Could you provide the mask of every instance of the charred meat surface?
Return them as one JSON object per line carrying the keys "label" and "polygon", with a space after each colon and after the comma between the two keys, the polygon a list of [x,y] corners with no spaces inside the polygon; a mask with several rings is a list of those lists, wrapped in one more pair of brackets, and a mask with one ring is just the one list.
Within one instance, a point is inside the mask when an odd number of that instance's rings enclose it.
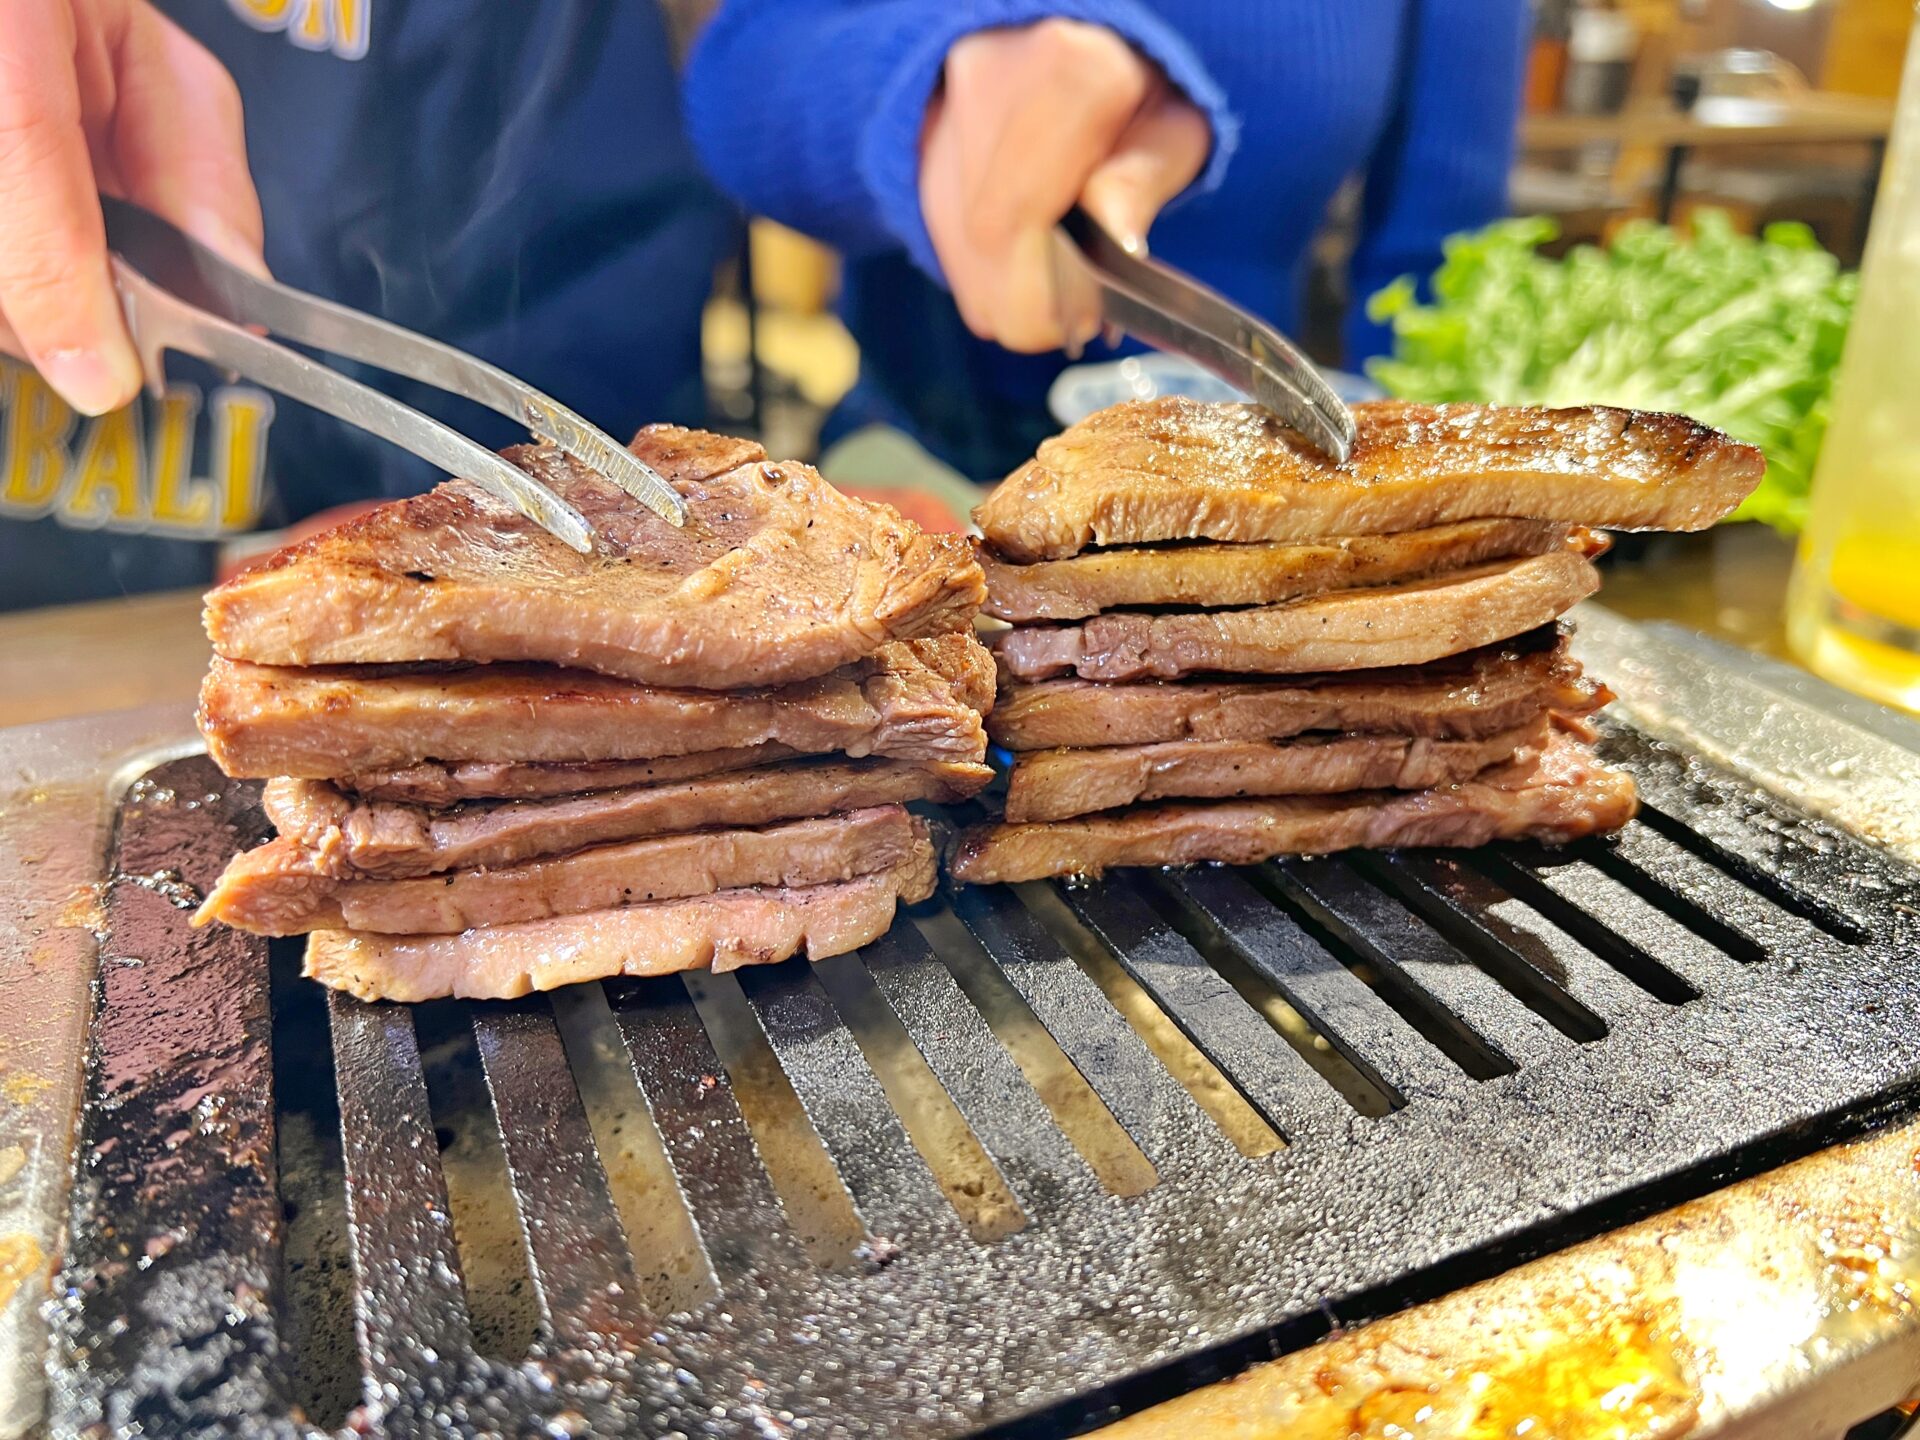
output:
{"label": "charred meat surface", "polygon": [[648,427],[632,448],[673,483],[688,503],[689,523],[679,530],[642,508],[622,491],[552,447],[520,447],[505,455],[580,509],[599,535],[591,555],[578,553],[478,487],[456,479],[418,497],[392,502],[272,557],[208,594],[205,621],[216,652],[229,659],[284,666],[479,661],[534,661],[614,675],[646,684],[713,689],[776,684],[811,678],[864,658],[891,640],[965,629],[983,596],[982,574],[963,538],[922,532],[885,506],[845,496],[799,462],[770,463],[755,444],[673,427]]}
{"label": "charred meat surface", "polygon": [[1508,516],[1615,529],[1700,530],[1730,512],[1760,480],[1765,464],[1759,451],[1685,417],[1598,407],[1555,409],[1377,402],[1353,407],[1359,433],[1348,463],[1336,465],[1311,450],[1260,407],[1163,397],[1111,406],[1048,440],[973,513],[990,546],[1007,560],[1030,562],[1074,556],[1091,545],[1126,545],[1199,538],[1233,542],[1291,541],[1405,531],[1458,521]]}

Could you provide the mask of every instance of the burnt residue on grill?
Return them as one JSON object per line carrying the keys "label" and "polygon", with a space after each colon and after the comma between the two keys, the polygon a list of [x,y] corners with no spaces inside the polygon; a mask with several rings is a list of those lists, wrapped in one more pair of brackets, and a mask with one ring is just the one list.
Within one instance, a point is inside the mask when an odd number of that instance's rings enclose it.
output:
{"label": "burnt residue on grill", "polygon": [[[583,1104],[574,1039],[546,999],[412,1011],[308,990],[283,949],[271,1008],[265,946],[229,931],[190,932],[183,908],[233,850],[262,833],[252,791],[191,760],[155,772],[124,809],[107,905],[98,1049],[53,1361],[57,1431],[142,1424],[148,1432],[262,1434],[314,1425],[385,1434],[960,1437],[981,1432],[1058,1436],[1634,1219],[1911,1110],[1920,1086],[1920,973],[1920,872],[1688,756],[1610,724],[1604,746],[1641,784],[1648,811],[1616,839],[1552,853],[1521,847],[1123,876],[1080,888],[952,893],[822,976],[798,962],[745,975],[615,985],[602,1021],[610,1063],[633,1062],[635,1123],[662,1135],[660,1204],[678,1206],[709,1281],[696,1298],[662,1303],[656,1255],[633,1257],[601,1156],[610,1092]],[[754,1087],[767,1083],[713,1027],[721,1008],[736,1017],[819,1145],[865,1242],[827,1262],[804,1242]],[[1138,1157],[1117,1184],[978,1000],[983,966]],[[1284,1144],[1240,1148],[1127,1017],[1148,1006]],[[1019,1210],[1012,1233],[969,1227],[945,1181],[937,1135],[958,1125]],[[517,1230],[540,1332],[525,1355],[525,1307],[483,1292],[522,1272],[483,1255]],[[952,1098],[938,1125],[902,1123],[896,1091],[938,1082]],[[487,1203],[466,1173],[475,1134],[499,1139]]]}
{"label": "burnt residue on grill", "polygon": [[208,1414],[286,1419],[288,1409],[275,1312],[280,1280],[280,1206],[274,1154],[265,945],[226,927],[191,929],[190,910],[236,850],[266,837],[253,786],[227,780],[203,757],[163,765],[135,785],[123,806],[104,898],[104,928],[92,1031],[90,1098],[80,1132],[70,1238],[51,1307],[54,1332],[52,1419],[65,1432],[177,1434]]}

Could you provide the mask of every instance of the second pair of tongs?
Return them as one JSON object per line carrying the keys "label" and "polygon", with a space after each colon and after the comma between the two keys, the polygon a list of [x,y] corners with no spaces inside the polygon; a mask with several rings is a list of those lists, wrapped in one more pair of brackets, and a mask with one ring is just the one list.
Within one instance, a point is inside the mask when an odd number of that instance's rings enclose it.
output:
{"label": "second pair of tongs", "polygon": [[1147,257],[1143,248],[1124,243],[1077,206],[1060,223],[1065,239],[1090,275],[1099,294],[1102,321],[1155,348],[1190,359],[1273,412],[1317,450],[1342,465],[1348,460],[1357,433],[1352,413],[1304,354],[1274,328],[1180,271]]}
{"label": "second pair of tongs", "polygon": [[594,530],[576,508],[490,449],[391,397],[254,332],[258,329],[457,394],[521,422],[676,527],[686,523],[685,502],[664,478],[608,435],[541,392],[484,361],[391,323],[253,275],[237,267],[162,219],[128,202],[101,196],[114,277],[149,387],[163,384],[162,352],[170,349],[196,357],[367,430],[492,493],[581,553],[591,552]]}

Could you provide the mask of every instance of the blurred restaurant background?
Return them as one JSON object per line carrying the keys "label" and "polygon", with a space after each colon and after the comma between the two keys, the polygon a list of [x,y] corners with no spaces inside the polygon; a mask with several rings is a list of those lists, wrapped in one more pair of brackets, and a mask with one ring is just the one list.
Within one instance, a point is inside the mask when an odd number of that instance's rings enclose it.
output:
{"label": "blurred restaurant background", "polygon": [[[1920,407],[1910,391],[1920,368],[1920,67],[1909,55],[1916,0],[1532,0],[1533,28],[1505,221],[1451,243],[1437,303],[1410,285],[1376,298],[1345,293],[1360,199],[1356,181],[1329,206],[1313,248],[1299,341],[1323,366],[1366,371],[1349,384],[1411,400],[1610,405],[1684,412],[1764,448],[1770,467],[1760,490],[1733,520],[1703,535],[1621,536],[1610,555],[1605,604],[1634,618],[1668,620],[1766,654],[1793,658],[1878,701],[1920,710]],[[840,266],[832,252],[788,229],[754,218],[721,270],[704,318],[703,362],[709,426],[759,436],[772,454],[815,461],[836,485],[884,498],[928,527],[959,528],[993,475],[960,476],[900,431],[874,426],[822,440],[822,426],[859,375],[859,350],[835,315]],[[0,725],[192,695],[205,659],[196,589],[0,616]],[[1150,391],[1172,369],[1155,358],[1107,363],[1079,382],[1079,410]],[[1395,354],[1362,367],[1341,353],[1340,318],[1351,299],[1393,317]],[[299,529],[233,535],[221,545],[223,570],[276,547]],[[716,0],[661,0],[683,54]]]}
{"label": "blurred restaurant background", "polygon": [[[1853,285],[1875,209],[1915,12],[1913,0],[1533,0],[1534,27],[1510,186],[1510,213],[1547,222],[1500,241],[1500,248],[1560,262],[1582,247],[1611,247],[1625,235],[1623,265],[1676,270],[1662,283],[1683,286],[1661,226],[1682,246],[1704,226],[1754,243],[1724,250],[1726,265],[1714,271],[1735,308],[1774,310],[1725,343],[1753,350],[1744,367],[1722,356],[1720,378],[1694,386],[1661,376],[1642,354],[1622,353],[1605,366],[1508,394],[1434,382],[1432,361],[1372,370],[1387,391],[1414,399],[1615,403],[1684,410],[1767,448],[1772,470],[1760,502],[1707,536],[1625,537],[1614,556],[1606,603],[1637,617],[1674,619],[1764,653],[1789,654],[1786,589],[1854,300]],[[706,375],[716,424],[760,432],[773,452],[819,458],[820,424],[857,376],[858,349],[834,316],[837,264],[832,252],[778,225],[754,219],[739,257],[725,268],[705,322]],[[843,485],[873,484],[929,524],[966,507],[973,488],[901,435],[859,433],[830,446],[821,467]],[[1359,204],[1357,181],[1331,205],[1316,242],[1301,340],[1319,362],[1342,367],[1339,319],[1349,301],[1345,278]],[[1911,559],[1874,557],[1872,588],[1895,591],[1889,606],[1902,614],[1916,606],[1905,579],[1920,571],[1920,540]],[[1899,704],[1920,705],[1920,679],[1909,668],[1894,685],[1863,684],[1825,664],[1823,672]],[[1657,328],[1657,316],[1638,311],[1624,279],[1612,312],[1578,324]],[[1601,341],[1572,334],[1559,343],[1589,361]],[[1506,285],[1515,256],[1501,256],[1508,271],[1476,283]]]}
{"label": "blurred restaurant background", "polygon": [[[1915,12],[1911,0],[1535,0],[1535,30],[1510,195],[1513,214],[1551,216],[1561,233],[1550,249],[1606,240],[1632,217],[1684,224],[1702,206],[1725,212],[1739,230],[1752,234],[1774,221],[1801,221],[1849,268],[1859,263]],[[708,382],[719,419],[766,430],[773,451],[809,455],[822,417],[853,382],[859,356],[833,314],[837,261],[824,247],[771,222],[755,220],[747,252],[726,271],[706,321]],[[1319,361],[1341,363],[1338,318],[1346,301],[1344,277],[1356,213],[1357,186],[1330,209],[1318,245],[1305,343]]]}

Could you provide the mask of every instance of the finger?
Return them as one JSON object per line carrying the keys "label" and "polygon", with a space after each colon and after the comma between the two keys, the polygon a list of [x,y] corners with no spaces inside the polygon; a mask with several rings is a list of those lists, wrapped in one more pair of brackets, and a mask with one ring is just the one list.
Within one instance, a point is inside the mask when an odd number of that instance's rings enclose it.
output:
{"label": "finger", "polygon": [[117,61],[118,103],[113,132],[114,157],[127,198],[163,216],[236,263],[264,276],[262,216],[248,165],[240,94],[231,76],[208,51],[156,10],[136,5],[122,36]]}
{"label": "finger", "polygon": [[976,259],[964,239],[964,206],[957,137],[945,104],[944,92],[937,92],[929,105],[921,141],[919,191],[923,220],[962,319],[972,333],[984,339],[992,338],[985,326],[984,314],[975,304],[983,289]]}
{"label": "finger", "polygon": [[960,119],[961,159],[970,239],[987,253],[1020,244],[1023,231],[1052,225],[1066,212],[1134,115],[1150,84],[1151,72],[1116,35],[1074,22],[1046,22],[1053,43],[1026,48],[1024,62],[1011,73],[985,73],[994,60],[990,53],[966,56],[949,88],[949,103]]}
{"label": "finger", "polygon": [[1175,91],[1163,84],[1122,133],[1108,157],[1093,171],[1080,195],[1080,204],[1124,243],[1142,243],[1155,217],[1164,206],[1190,186],[1204,169],[1212,146],[1212,129],[1202,113]]}
{"label": "finger", "polygon": [[[1013,350],[1035,352],[1058,348],[1066,338],[1056,277],[1060,265],[1051,232],[1121,132],[1151,84],[1152,72],[1122,40],[1097,26],[1049,20],[1022,32],[985,33],[957,44],[949,58],[942,134],[949,139],[941,162],[958,172],[944,181],[952,214],[935,238],[947,277],[970,329]],[[1086,327],[1076,322],[1070,333],[1083,336]]]}
{"label": "finger", "polygon": [[138,391],[142,375],[111,282],[95,180],[82,127],[82,107],[74,63],[75,39],[67,11],[50,0],[8,0],[0,37],[0,310],[29,358],[63,397],[84,413],[99,414],[128,402]]}

